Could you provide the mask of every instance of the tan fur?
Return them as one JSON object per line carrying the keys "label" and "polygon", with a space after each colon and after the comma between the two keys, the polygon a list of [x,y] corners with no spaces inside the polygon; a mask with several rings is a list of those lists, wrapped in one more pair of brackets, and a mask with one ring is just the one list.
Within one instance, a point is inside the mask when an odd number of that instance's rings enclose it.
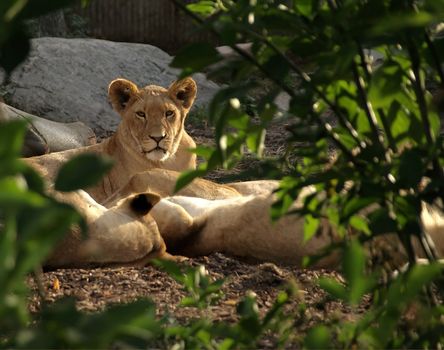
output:
{"label": "tan fur", "polygon": [[[322,220],[320,228],[314,237],[304,243],[304,218],[299,215],[287,215],[273,223],[270,217],[270,208],[275,199],[270,192],[257,195],[249,195],[218,200],[210,200],[181,196],[165,197],[153,208],[152,215],[157,223],[162,236],[165,240],[169,250],[173,253],[189,256],[207,255],[213,252],[222,252],[251,260],[268,261],[301,267],[304,256],[320,254],[329,244],[339,239],[326,220]],[[444,254],[444,241],[442,233],[444,229],[444,221],[442,213],[424,204],[421,219],[425,229],[435,243],[437,252],[441,258]],[[240,184],[236,186],[238,190],[251,193],[254,189],[259,187],[272,189],[276,183],[266,180]],[[314,267],[336,269],[341,264],[341,258],[336,252],[317,262]],[[376,238],[376,245],[388,247],[396,245],[396,250],[402,249],[397,238],[387,235]],[[315,190],[311,187],[306,187],[291,209],[301,208],[303,198]],[[414,242],[419,257],[423,257],[418,242]],[[405,252],[397,262],[402,264],[406,262]]]}
{"label": "tan fur", "polygon": [[255,181],[250,181],[230,183],[226,185],[238,192],[242,195],[253,195],[270,194],[279,187],[279,181],[275,180],[257,180]]}
{"label": "tan fur", "polygon": [[[41,173],[50,188],[59,169],[64,162],[81,153],[91,152],[111,157],[114,161],[114,165],[110,172],[96,185],[83,191],[54,194],[61,200],[71,204],[82,214],[88,224],[89,234],[87,240],[83,239],[78,228],[74,227],[55,250],[46,263],[48,267],[130,264],[135,265],[144,264],[153,257],[169,258],[155,222],[147,212],[138,213],[128,206],[137,196],[151,202],[148,212],[160,197],[145,191],[137,191],[132,184],[138,184],[140,177],[144,177],[145,181],[153,179],[152,187],[162,190],[166,187],[165,181],[160,178],[163,170],[155,171],[151,177],[149,170],[157,168],[182,171],[195,168],[197,158],[187,150],[195,147],[195,143],[184,129],[184,121],[196,95],[196,85],[193,79],[187,78],[172,84],[168,89],[151,85],[140,89],[132,82],[122,79],[113,80],[109,87],[109,98],[113,107],[121,116],[122,120],[115,134],[100,144],[26,159],[29,164]],[[131,189],[130,193],[117,198],[106,207],[99,205],[107,198],[120,190]],[[142,176],[136,176],[131,182],[132,176],[147,172]],[[174,185],[170,184],[167,191],[172,191]],[[146,192],[136,196],[139,192]]]}
{"label": "tan fur", "polygon": [[[152,192],[156,193],[162,197],[173,196],[175,186],[180,173],[164,169],[153,169],[132,176],[130,180],[127,184],[117,191],[104,202],[105,206],[114,205],[117,201],[134,193],[145,192]],[[235,197],[241,196],[238,191],[230,186],[218,184],[201,178],[195,178],[191,184],[180,190],[177,194],[192,197],[196,197],[208,199],[219,199]]]}
{"label": "tan fur", "polygon": [[[78,228],[74,229],[53,253],[46,264],[51,267],[126,264],[144,264],[153,257],[170,257],[165,251],[165,241],[170,252],[187,256],[206,255],[216,251],[251,259],[301,266],[303,256],[319,253],[337,238],[326,221],[322,221],[319,232],[306,243],[303,238],[303,217],[289,214],[273,224],[270,219],[270,207],[275,199],[272,193],[277,187],[277,181],[255,181],[222,185],[198,178],[176,195],[171,197],[178,175],[177,171],[195,168],[195,156],[186,151],[196,145],[183,128],[185,118],[196,94],[195,82],[189,78],[175,83],[168,89],[151,85],[141,89],[129,81],[119,79],[112,82],[109,88],[109,96],[114,109],[120,113],[122,120],[115,135],[98,145],[32,158],[27,161],[37,169],[51,182],[63,162],[82,152],[92,152],[108,155],[116,161],[113,169],[99,184],[89,189],[68,194],[56,194],[63,200],[74,205],[86,219],[90,232],[88,240],[82,240]],[[437,243],[439,254],[444,254],[444,241],[441,234],[444,224],[442,214],[425,206],[421,217],[423,225]],[[130,205],[136,196],[141,196],[153,205],[160,199],[150,192],[158,193],[162,198],[150,212],[139,213]],[[334,268],[340,263],[340,256],[333,254],[319,262],[316,266]],[[302,202],[300,197],[294,204],[294,209],[300,207]],[[308,186],[302,196],[312,193],[313,189]],[[165,116],[167,111],[172,111],[174,118]]]}
{"label": "tan fur", "polygon": [[73,227],[70,233],[60,242],[44,265],[49,268],[68,267],[86,267],[119,264],[144,265],[152,258],[166,256],[166,247],[155,222],[148,212],[161,198],[152,194],[142,194],[134,195],[122,200],[116,205],[108,209],[95,202],[85,191],[80,190],[65,194],[55,194],[59,200],[75,205],[78,212],[85,218],[89,233],[84,238],[79,227]]}
{"label": "tan fur", "polygon": [[[109,97],[114,109],[121,115],[122,120],[115,134],[101,143],[96,145],[26,159],[28,163],[36,168],[47,179],[51,181],[62,164],[76,155],[88,152],[97,153],[111,157],[115,163],[110,172],[95,186],[86,190],[96,201],[101,202],[128,183],[132,176],[150,169],[158,168],[179,171],[196,168],[196,156],[187,150],[195,147],[195,143],[184,129],[184,121],[196,95],[196,84],[190,77],[183,80],[173,83],[169,89],[151,85],[139,90],[135,84],[123,79],[114,80],[109,87]],[[169,118],[165,115],[167,111],[172,111],[175,116]],[[145,113],[145,119],[135,113]],[[155,138],[159,141],[158,145],[161,149],[156,150],[157,142]]]}
{"label": "tan fur", "polygon": [[[207,255],[213,252],[221,252],[249,259],[301,266],[303,257],[307,255],[318,253],[332,241],[328,227],[324,222],[323,227],[314,238],[305,243],[303,239],[303,217],[294,215],[288,215],[273,223],[270,216],[270,206],[276,198],[269,192],[265,194],[241,196],[224,199],[212,200],[182,196],[176,196],[164,198],[153,208],[152,215],[157,223],[162,236],[165,240],[169,250],[174,253],[189,256]],[[337,261],[336,255],[317,263],[317,267],[332,267],[332,263]],[[245,190],[250,190],[261,182],[256,182],[240,186]],[[272,182],[263,181],[264,188],[272,188]],[[301,205],[299,201],[294,204],[294,210]]]}

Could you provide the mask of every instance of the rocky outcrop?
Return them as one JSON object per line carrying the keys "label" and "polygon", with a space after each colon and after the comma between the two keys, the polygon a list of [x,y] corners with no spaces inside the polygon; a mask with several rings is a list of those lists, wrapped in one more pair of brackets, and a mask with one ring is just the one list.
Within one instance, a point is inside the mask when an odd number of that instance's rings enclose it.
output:
{"label": "rocky outcrop", "polygon": [[[113,42],[93,39],[38,38],[32,40],[32,49],[29,57],[21,66],[14,71],[9,82],[4,86],[8,103],[20,109],[42,117],[61,122],[81,121],[95,130],[99,135],[115,129],[119,122],[119,117],[112,109],[107,99],[107,86],[115,78],[122,77],[133,81],[140,86],[154,84],[168,87],[177,77],[178,71],[169,67],[172,57],[163,51],[151,45]],[[195,103],[197,106],[207,104],[217,89],[217,85],[207,80],[203,74],[195,74],[194,77],[198,85],[198,96]]]}

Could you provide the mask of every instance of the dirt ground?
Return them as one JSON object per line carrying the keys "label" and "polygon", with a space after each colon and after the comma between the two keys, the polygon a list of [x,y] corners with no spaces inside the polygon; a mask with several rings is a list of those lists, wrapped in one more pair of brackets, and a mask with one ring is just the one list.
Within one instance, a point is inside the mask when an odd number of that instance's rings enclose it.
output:
{"label": "dirt ground", "polygon": [[[278,293],[291,281],[297,285],[299,291],[287,307],[287,313],[299,314],[299,321],[294,324],[294,340],[288,345],[292,348],[301,339],[301,335],[312,325],[337,320],[353,320],[364,310],[368,303],[352,310],[339,302],[331,300],[317,285],[316,280],[322,276],[332,277],[341,281],[341,276],[333,271],[316,271],[304,270],[267,263],[246,263],[222,254],[217,253],[209,256],[191,259],[182,264],[194,266],[204,265],[210,276],[215,279],[224,279],[222,299],[204,313],[212,319],[233,322],[237,321],[236,305],[247,292],[256,293],[260,314],[264,315],[272,305]],[[190,319],[202,317],[197,309],[177,306],[185,293],[176,281],[158,268],[151,266],[141,268],[100,268],[88,270],[82,269],[63,269],[43,273],[43,283],[48,303],[64,296],[70,296],[76,298],[78,309],[90,312],[104,309],[106,306],[117,303],[126,303],[136,299],[147,297],[155,301],[159,316],[168,313],[180,321],[185,322]],[[269,130],[266,140],[266,152],[273,154],[279,153],[284,145],[285,138],[282,125],[276,125]],[[212,130],[194,123],[187,128],[198,144],[208,144],[212,142]],[[35,281],[30,276],[29,283],[32,289],[30,306],[32,311],[38,312],[41,301],[38,295]],[[274,348],[273,341],[266,337],[259,345],[260,348]],[[223,172],[216,171],[208,177],[216,182]],[[305,306],[305,311],[301,313],[302,306]],[[242,166],[248,166],[248,162]]]}

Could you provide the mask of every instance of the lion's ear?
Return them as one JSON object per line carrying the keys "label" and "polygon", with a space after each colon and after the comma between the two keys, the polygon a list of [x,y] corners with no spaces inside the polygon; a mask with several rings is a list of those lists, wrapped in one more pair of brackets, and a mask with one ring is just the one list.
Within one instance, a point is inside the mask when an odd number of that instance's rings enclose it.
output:
{"label": "lion's ear", "polygon": [[141,193],[139,194],[134,196],[130,201],[130,207],[134,214],[138,215],[139,216],[143,216],[147,214],[154,206],[156,204],[160,201],[161,197],[156,194],[152,193]]}
{"label": "lion's ear", "polygon": [[133,97],[137,94],[138,90],[137,85],[125,79],[116,79],[111,82],[108,88],[108,93],[110,101],[113,107],[117,112],[121,114],[129,105]]}
{"label": "lion's ear", "polygon": [[170,97],[181,105],[186,109],[189,109],[192,105],[195,99],[197,91],[197,86],[195,82],[192,78],[188,77],[181,80],[176,81],[172,83],[168,90]]}
{"label": "lion's ear", "polygon": [[149,213],[154,206],[156,204],[160,201],[161,197],[154,193],[140,193],[138,194],[132,195],[122,200],[117,203],[116,207],[124,211],[130,215],[137,218],[144,216]]}

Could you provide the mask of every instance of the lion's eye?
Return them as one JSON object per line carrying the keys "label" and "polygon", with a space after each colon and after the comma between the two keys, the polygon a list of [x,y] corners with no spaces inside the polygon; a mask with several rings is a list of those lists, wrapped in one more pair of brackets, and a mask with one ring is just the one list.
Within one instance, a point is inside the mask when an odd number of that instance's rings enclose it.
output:
{"label": "lion's eye", "polygon": [[175,115],[174,111],[170,110],[169,110],[165,112],[165,116],[168,118],[170,118],[174,116]]}
{"label": "lion's eye", "polygon": [[142,111],[137,111],[136,114],[138,117],[146,119],[144,118],[146,118],[146,114]]}

